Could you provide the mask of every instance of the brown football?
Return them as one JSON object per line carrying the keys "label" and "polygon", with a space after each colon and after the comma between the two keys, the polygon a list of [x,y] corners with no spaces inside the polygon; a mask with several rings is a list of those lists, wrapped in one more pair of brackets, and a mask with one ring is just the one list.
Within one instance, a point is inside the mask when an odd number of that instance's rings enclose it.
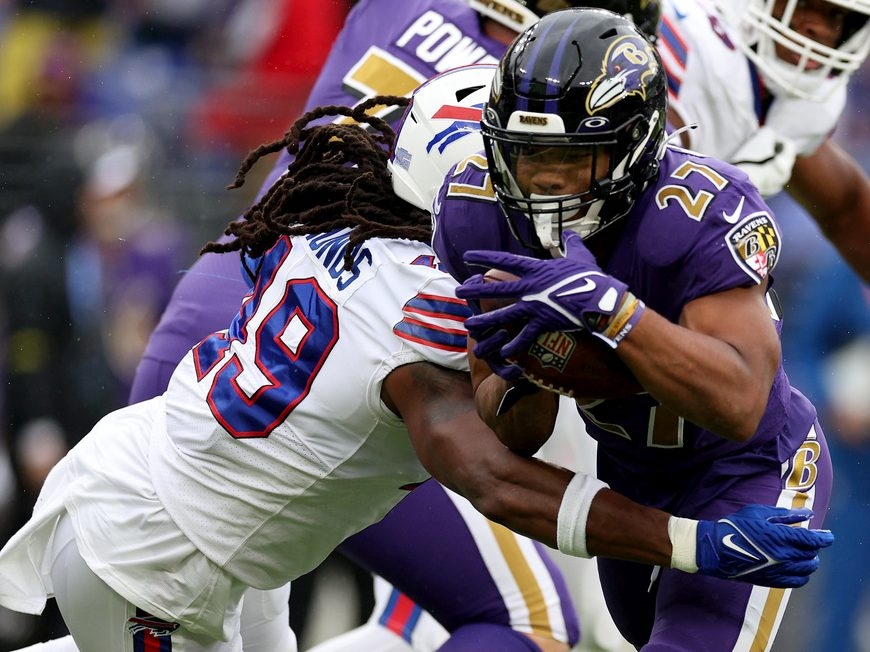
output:
{"label": "brown football", "polygon": [[[644,391],[638,380],[610,347],[587,331],[551,332],[540,335],[527,351],[519,354],[511,361],[523,368],[526,377],[532,382],[548,390],[574,398],[582,402],[598,399],[621,398]],[[511,304],[512,300],[500,298],[480,299],[481,311],[486,312]],[[484,274],[485,281],[492,282],[515,280],[517,276],[494,268]],[[515,322],[506,329],[513,335],[519,332],[524,324]]]}
{"label": "brown football", "polygon": [[[484,275],[484,282],[496,282],[517,280],[519,277],[509,272],[494,268],[488,270]],[[485,298],[480,300],[480,304],[482,312],[488,312],[511,304],[513,301],[509,299],[497,298]]]}

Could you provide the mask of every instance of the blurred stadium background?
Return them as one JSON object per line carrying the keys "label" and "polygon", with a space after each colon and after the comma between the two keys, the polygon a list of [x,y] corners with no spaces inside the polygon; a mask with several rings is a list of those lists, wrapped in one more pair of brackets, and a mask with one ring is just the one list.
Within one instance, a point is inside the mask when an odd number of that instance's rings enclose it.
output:
{"label": "blurred stadium background", "polygon": [[[226,191],[242,158],[253,147],[281,136],[298,113],[349,7],[343,0],[0,0],[0,380],[0,543],[26,518],[47,470],[102,414],[123,404],[137,360],[177,280],[205,242],[216,237],[250,202],[270,164],[264,161],[241,190]],[[816,579],[792,597],[792,608],[774,649],[782,652],[870,650],[870,316],[868,289],[849,272],[811,220],[784,195],[771,200],[783,227],[786,245],[775,280],[786,310],[785,362],[792,380],[821,407],[837,470],[832,527],[839,537]],[[336,559],[312,586],[312,616],[299,615],[303,647],[355,625],[371,599],[347,565]],[[866,65],[851,83],[849,108],[833,137],[870,170],[870,66]],[[0,652],[65,632],[51,608],[42,619],[0,610]],[[621,649],[604,630],[589,649]],[[852,642],[832,644],[833,631]]]}

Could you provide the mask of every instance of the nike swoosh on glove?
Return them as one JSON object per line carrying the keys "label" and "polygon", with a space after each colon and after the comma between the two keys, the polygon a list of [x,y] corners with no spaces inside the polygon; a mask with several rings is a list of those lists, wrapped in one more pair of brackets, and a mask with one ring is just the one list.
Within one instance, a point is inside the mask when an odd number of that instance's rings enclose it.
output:
{"label": "nike swoosh on glove", "polygon": [[[507,358],[528,348],[543,333],[586,329],[615,348],[639,320],[646,306],[628,290],[625,283],[603,272],[578,234],[567,230],[563,235],[565,257],[545,260],[504,252],[473,250],[465,253],[464,260],[467,264],[503,270],[521,277],[517,280],[486,284],[483,275],[471,276],[456,290],[457,296],[470,300],[486,298],[511,298],[516,300],[511,305],[468,318],[466,325],[470,331],[480,333],[495,332],[511,324],[520,323],[524,325],[517,335],[500,349],[501,357]],[[493,343],[478,339],[478,346],[491,351]]]}
{"label": "nike swoosh on glove", "polygon": [[833,544],[834,536],[829,530],[802,528],[793,525],[809,521],[814,513],[808,509],[791,509],[760,505],[749,505],[735,513],[715,521],[699,521],[697,532],[697,564],[699,573],[727,579],[737,579],[758,585],[782,588],[793,588],[807,584],[810,575],[819,567],[818,551]]}

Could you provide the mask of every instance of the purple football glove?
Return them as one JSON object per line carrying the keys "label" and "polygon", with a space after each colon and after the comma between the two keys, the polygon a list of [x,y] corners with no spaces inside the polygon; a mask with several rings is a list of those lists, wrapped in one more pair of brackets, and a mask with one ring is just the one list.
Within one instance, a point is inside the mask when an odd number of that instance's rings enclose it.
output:
{"label": "purple football glove", "polygon": [[510,339],[509,333],[502,329],[494,330],[490,329],[480,330],[473,328],[467,328],[469,334],[476,342],[473,352],[477,358],[484,360],[495,374],[510,382],[518,381],[523,375],[523,370],[517,365],[509,362],[501,355],[500,350]]}
{"label": "purple football glove", "polygon": [[[495,332],[511,323],[525,324],[518,335],[500,349],[501,357],[508,358],[520,351],[527,350],[542,333],[586,329],[615,348],[641,317],[645,305],[628,291],[626,284],[603,273],[578,234],[567,230],[563,235],[565,254],[563,258],[542,260],[504,252],[474,250],[466,252],[464,259],[467,264],[500,269],[519,276],[519,280],[487,283],[481,275],[471,276],[457,290],[457,295],[466,299],[475,299],[500,297],[517,299],[512,305],[468,318],[466,325],[470,332],[483,335]],[[482,349],[491,350],[493,345],[485,337],[477,342]]]}
{"label": "purple football glove", "polygon": [[476,340],[480,337],[486,341],[484,345],[475,345],[474,352],[477,358],[486,361],[492,372],[511,383],[511,385],[504,394],[496,411],[496,416],[500,416],[506,413],[522,398],[540,391],[539,387],[524,379],[522,368],[506,360],[500,355],[499,350],[510,338],[506,330],[499,330],[491,335],[487,334],[475,334],[470,331],[470,335]]}
{"label": "purple football glove", "polygon": [[818,551],[833,544],[834,536],[830,531],[792,526],[809,520],[814,515],[810,509],[790,509],[761,505],[749,505],[730,515],[715,521],[699,521],[697,532],[697,557],[698,573],[728,579],[737,579],[758,585],[783,588],[799,587],[807,583],[810,576],[819,566]]}

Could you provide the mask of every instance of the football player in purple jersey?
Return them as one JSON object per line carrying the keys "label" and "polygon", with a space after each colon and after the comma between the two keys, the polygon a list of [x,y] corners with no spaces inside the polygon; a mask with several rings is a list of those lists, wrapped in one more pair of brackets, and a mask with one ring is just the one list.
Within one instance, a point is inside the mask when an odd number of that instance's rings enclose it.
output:
{"label": "football player in purple jersey", "polygon": [[[644,391],[627,395],[597,390],[602,376],[571,378],[588,432],[598,441],[598,479],[640,503],[672,511],[669,530],[675,540],[700,534],[683,519],[717,518],[752,502],[774,507],[813,507],[812,527],[821,525],[830,499],[832,468],[814,406],[789,384],[781,363],[778,310],[769,285],[781,244],[778,224],[748,176],[731,165],[668,145],[666,134],[667,82],[659,55],[629,20],[602,10],[576,9],[552,13],[518,37],[501,61],[481,120],[486,156],[470,157],[449,174],[435,203],[435,249],[445,266],[463,283],[458,293],[473,302],[493,297],[514,302],[466,321],[473,345],[472,375],[479,412],[509,448],[531,452],[550,436],[555,395],[536,386],[511,359],[518,352],[554,362],[554,350],[533,346],[541,334],[558,332],[572,341],[592,337],[597,348],[589,363],[615,375],[630,371]],[[639,650],[763,650],[774,638],[790,592],[753,585],[689,575],[658,566],[598,559],[607,604],[622,635]],[[739,543],[728,533],[701,534],[743,560],[765,568],[772,556],[756,547],[750,534]],[[486,283],[482,273],[492,267],[520,276],[516,281]],[[683,563],[676,552],[671,565]]]}

